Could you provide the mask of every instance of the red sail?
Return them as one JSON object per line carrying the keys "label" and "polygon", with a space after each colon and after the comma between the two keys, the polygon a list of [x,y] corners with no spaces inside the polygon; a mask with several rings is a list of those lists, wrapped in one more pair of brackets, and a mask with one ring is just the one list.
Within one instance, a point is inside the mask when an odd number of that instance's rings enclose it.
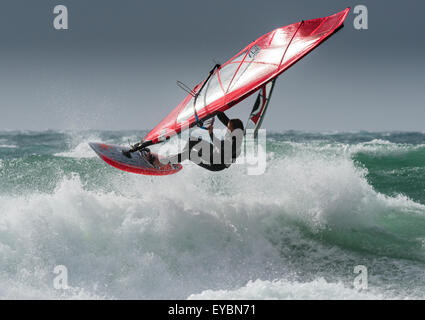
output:
{"label": "red sail", "polygon": [[151,140],[154,144],[158,142],[196,124],[195,108],[199,120],[206,119],[218,111],[223,111],[233,106],[253,93],[266,83],[278,76],[332,35],[335,31],[341,27],[351,8],[348,8],[340,12],[327,17],[309,20],[296,23],[276,29],[262,36],[250,44],[216,70],[206,84],[202,82],[193,88],[195,93],[203,87],[196,100],[192,95],[188,95],[184,100],[145,137],[145,141]]}

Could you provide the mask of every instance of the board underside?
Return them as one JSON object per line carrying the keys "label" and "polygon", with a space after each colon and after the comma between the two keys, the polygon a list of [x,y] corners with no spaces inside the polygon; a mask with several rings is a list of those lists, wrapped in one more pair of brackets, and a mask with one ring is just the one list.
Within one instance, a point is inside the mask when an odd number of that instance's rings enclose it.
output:
{"label": "board underside", "polygon": [[140,151],[132,153],[130,158],[124,155],[121,151],[127,151],[131,148],[128,147],[116,145],[100,143],[90,142],[89,145],[96,153],[100,158],[110,165],[121,170],[133,173],[147,175],[168,175],[176,173],[182,169],[182,164],[168,164],[164,165],[159,168],[155,168]]}

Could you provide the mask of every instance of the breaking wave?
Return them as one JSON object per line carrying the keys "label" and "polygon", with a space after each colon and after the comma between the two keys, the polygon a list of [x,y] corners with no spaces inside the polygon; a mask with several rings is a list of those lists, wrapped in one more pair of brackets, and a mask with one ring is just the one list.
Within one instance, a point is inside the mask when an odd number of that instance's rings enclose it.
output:
{"label": "breaking wave", "polygon": [[[246,176],[246,167],[236,165],[221,174],[212,174],[190,164],[174,176],[154,178],[124,173],[107,166],[99,158],[94,158],[79,139],[66,151],[54,152],[44,157],[28,154],[20,158],[2,159],[0,175],[12,177],[8,185],[18,184],[25,191],[0,191],[0,298],[79,298],[98,299],[111,298],[252,299],[333,298],[354,299],[385,298],[419,298],[424,296],[425,288],[420,281],[425,259],[425,206],[402,193],[391,195],[378,192],[369,180],[369,170],[352,156],[365,150],[364,144],[356,147],[363,150],[348,154],[340,144],[333,145],[333,152],[323,152],[323,145],[303,142],[271,141],[266,172],[259,176]],[[359,292],[353,288],[353,267],[364,264],[369,270],[369,291]],[[56,290],[53,285],[56,265],[65,265],[68,271],[69,289]],[[386,143],[373,141],[366,146],[381,150]],[[33,180],[43,181],[43,174],[51,180],[51,188]],[[32,180],[23,178],[30,171]]]}

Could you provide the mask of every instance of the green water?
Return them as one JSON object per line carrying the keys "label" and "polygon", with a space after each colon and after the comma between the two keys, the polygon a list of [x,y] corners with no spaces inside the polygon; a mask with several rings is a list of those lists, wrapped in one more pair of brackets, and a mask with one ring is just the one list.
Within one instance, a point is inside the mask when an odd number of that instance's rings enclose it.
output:
{"label": "green water", "polygon": [[[210,296],[219,293],[229,298],[236,292],[250,292],[257,298],[268,298],[271,291],[278,298],[298,297],[393,298],[421,298],[425,296],[423,269],[425,260],[425,134],[400,132],[378,133],[363,132],[345,133],[267,132],[267,168],[263,175],[249,176],[244,165],[235,165],[220,174],[210,173],[187,163],[179,174],[167,177],[149,177],[130,174],[114,169],[95,156],[87,143],[91,141],[124,144],[144,136],[145,131],[100,131],[66,132],[45,131],[41,132],[0,132],[0,288],[0,297],[179,298]],[[52,287],[53,267],[60,263],[69,268],[72,291],[59,292]],[[360,264],[367,266],[369,271],[369,290],[359,294],[353,287],[353,267]]]}

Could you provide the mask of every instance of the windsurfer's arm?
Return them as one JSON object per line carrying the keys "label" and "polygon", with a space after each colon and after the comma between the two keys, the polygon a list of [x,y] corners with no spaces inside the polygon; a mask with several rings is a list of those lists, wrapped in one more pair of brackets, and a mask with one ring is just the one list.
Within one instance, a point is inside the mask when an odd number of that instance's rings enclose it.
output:
{"label": "windsurfer's arm", "polygon": [[213,132],[213,125],[210,125],[208,128],[209,135],[212,143],[218,150],[221,150],[221,140],[216,137]]}
{"label": "windsurfer's arm", "polygon": [[217,118],[222,122],[224,126],[227,126],[229,121],[229,118],[222,112],[218,112],[217,114]]}

